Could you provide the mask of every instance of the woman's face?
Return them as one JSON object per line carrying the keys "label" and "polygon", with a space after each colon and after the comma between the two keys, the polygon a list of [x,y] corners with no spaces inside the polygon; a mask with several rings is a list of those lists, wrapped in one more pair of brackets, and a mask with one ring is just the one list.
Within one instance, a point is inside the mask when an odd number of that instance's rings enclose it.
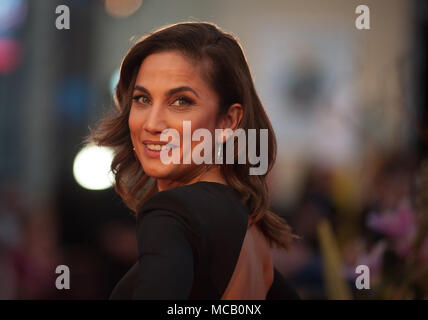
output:
{"label": "woman's face", "polygon": [[[128,121],[133,145],[139,160],[146,174],[157,179],[177,180],[191,170],[195,164],[183,164],[183,121],[191,121],[191,132],[199,128],[208,129],[214,138],[218,107],[218,97],[216,93],[201,77],[201,71],[198,65],[193,63],[180,53],[173,51],[152,54],[145,58],[139,69],[134,88],[132,104]],[[163,164],[160,158],[157,144],[166,143],[160,141],[160,134],[165,129],[176,129],[180,135],[180,164]],[[192,142],[192,150],[200,141]]]}

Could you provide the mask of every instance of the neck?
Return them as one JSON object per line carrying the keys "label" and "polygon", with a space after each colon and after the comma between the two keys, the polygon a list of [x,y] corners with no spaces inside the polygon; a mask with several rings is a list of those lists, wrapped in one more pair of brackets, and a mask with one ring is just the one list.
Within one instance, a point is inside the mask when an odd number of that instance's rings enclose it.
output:
{"label": "neck", "polygon": [[211,168],[207,171],[190,180],[185,183],[176,180],[162,179],[157,179],[158,191],[162,191],[176,187],[185,185],[189,185],[195,183],[199,181],[216,182],[218,183],[227,184],[226,180],[222,174],[219,166],[214,166],[216,167]]}

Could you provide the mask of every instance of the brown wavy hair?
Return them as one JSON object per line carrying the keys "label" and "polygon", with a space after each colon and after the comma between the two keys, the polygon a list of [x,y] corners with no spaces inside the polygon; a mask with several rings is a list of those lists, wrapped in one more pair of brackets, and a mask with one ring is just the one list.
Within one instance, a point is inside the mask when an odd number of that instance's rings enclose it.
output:
{"label": "brown wavy hair", "polygon": [[[134,154],[128,121],[132,100],[132,94],[139,68],[143,60],[150,54],[167,51],[177,51],[201,66],[203,79],[217,92],[219,99],[219,114],[227,112],[229,106],[239,102],[243,107],[243,116],[238,126],[246,131],[250,129],[268,129],[268,169],[265,175],[249,175],[249,160],[244,164],[221,164],[221,171],[228,184],[240,193],[242,200],[250,209],[249,219],[251,224],[256,223],[267,239],[272,247],[288,248],[294,236],[285,220],[269,210],[270,200],[266,177],[271,170],[276,158],[277,147],[275,135],[270,121],[256,92],[248,65],[241,46],[235,37],[223,31],[215,24],[203,22],[184,22],[160,28],[142,38],[133,45],[126,55],[121,65],[120,76],[114,98],[116,107],[99,121],[86,140],[101,146],[113,147],[114,156],[111,166],[112,171],[115,176],[115,189],[129,208],[137,214],[144,202],[157,191],[156,181],[145,174],[141,165]],[[235,152],[235,161],[239,153]],[[260,131],[256,130],[258,136]]]}

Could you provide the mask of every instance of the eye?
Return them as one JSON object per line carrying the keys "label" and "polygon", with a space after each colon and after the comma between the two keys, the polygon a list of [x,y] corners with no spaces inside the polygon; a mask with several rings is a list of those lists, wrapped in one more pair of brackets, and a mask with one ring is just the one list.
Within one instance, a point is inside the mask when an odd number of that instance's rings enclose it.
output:
{"label": "eye", "polygon": [[174,100],[172,104],[175,106],[180,107],[184,107],[189,106],[194,104],[194,102],[193,100],[189,98],[184,96],[181,96]]}
{"label": "eye", "polygon": [[134,96],[132,100],[140,104],[146,104],[150,103],[150,99],[147,96],[143,95],[137,95],[135,96]]}

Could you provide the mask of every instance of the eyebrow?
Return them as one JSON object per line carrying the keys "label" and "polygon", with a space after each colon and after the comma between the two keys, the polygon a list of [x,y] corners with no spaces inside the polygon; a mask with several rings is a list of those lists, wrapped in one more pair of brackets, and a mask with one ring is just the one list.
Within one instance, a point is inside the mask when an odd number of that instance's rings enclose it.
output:
{"label": "eyebrow", "polygon": [[[187,91],[189,91],[193,93],[199,98],[199,96],[197,92],[192,88],[188,86],[182,86],[175,88],[171,89],[166,92],[165,96],[170,96],[178,92]],[[136,85],[134,88],[134,90],[138,90],[144,92],[149,95],[151,95],[150,94],[149,90],[142,86]]]}

